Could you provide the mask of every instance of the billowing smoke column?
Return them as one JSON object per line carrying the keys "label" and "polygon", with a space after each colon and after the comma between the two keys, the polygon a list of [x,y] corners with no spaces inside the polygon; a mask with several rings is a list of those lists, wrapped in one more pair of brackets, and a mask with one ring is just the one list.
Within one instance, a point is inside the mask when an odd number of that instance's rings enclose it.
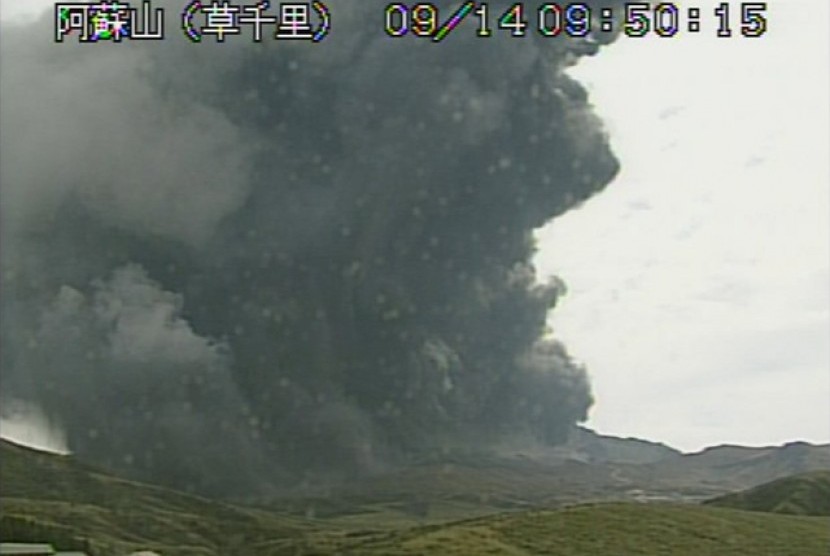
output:
{"label": "billowing smoke column", "polygon": [[[3,29],[1,98],[2,115],[2,397],[36,404],[65,427],[71,448],[79,457],[138,477],[208,492],[242,492],[291,478],[348,476],[423,455],[486,450],[506,437],[556,443],[573,423],[585,418],[591,399],[586,374],[557,342],[543,338],[546,315],[562,291],[560,284],[538,285],[531,263],[534,229],[605,187],[618,168],[582,88],[562,72],[582,55],[596,53],[601,36],[577,40],[495,32],[493,38],[478,38],[470,21],[438,45],[421,38],[392,39],[383,33],[384,2],[330,2],[334,32],[321,44],[251,41],[249,37],[229,37],[224,44],[192,44],[177,34],[160,43],[52,44],[50,17],[30,28]],[[492,2],[493,14],[509,6]]]}

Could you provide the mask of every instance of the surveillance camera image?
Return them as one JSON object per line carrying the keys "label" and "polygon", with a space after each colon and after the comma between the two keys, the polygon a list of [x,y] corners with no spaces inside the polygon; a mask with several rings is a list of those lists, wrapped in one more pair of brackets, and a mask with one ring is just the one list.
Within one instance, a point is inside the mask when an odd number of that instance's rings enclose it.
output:
{"label": "surveillance camera image", "polygon": [[404,555],[827,555],[830,530],[830,11],[823,0],[643,2],[374,1],[132,0],[125,2],[0,0],[0,554],[115,556]]}

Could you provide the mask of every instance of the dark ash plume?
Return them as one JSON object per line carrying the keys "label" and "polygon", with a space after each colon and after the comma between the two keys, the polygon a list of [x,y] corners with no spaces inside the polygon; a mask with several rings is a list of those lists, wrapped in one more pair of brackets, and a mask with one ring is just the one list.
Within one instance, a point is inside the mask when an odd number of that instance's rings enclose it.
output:
{"label": "dark ash plume", "polygon": [[[560,283],[539,285],[532,266],[533,230],[604,188],[618,168],[583,88],[562,71],[582,56],[596,52],[601,36],[583,40],[510,37],[504,30],[485,40],[462,28],[440,44],[387,37],[382,32],[384,2],[331,2],[334,34],[321,44],[251,43],[249,37],[233,37],[222,45],[193,45],[176,35],[161,43],[52,44],[48,22],[2,32],[1,149],[3,396],[35,403],[65,427],[71,447],[79,456],[142,477],[203,491],[237,492],[300,475],[319,477],[361,472],[433,451],[488,449],[507,435],[557,443],[572,423],[584,419],[592,401],[585,373],[558,342],[543,338],[546,315],[562,292]],[[510,5],[490,3],[493,14]]]}

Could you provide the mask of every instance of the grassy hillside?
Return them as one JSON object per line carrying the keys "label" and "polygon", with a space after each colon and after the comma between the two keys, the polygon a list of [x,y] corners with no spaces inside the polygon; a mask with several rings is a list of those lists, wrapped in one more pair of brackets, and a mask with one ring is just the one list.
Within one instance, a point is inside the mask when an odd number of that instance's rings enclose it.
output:
{"label": "grassy hillside", "polygon": [[604,554],[696,556],[709,555],[727,556],[750,555],[791,556],[827,556],[830,545],[830,519],[773,515],[687,505],[663,505],[615,503],[578,506],[556,511],[534,511],[483,518],[442,526],[428,526],[369,540],[344,550],[343,554],[396,556],[413,555],[512,555],[591,556]]}
{"label": "grassy hillside", "polygon": [[[328,496],[299,502],[293,514],[240,507],[116,478],[75,462],[71,457],[43,453],[0,441],[0,490],[2,509],[0,540],[53,542],[60,548],[90,547],[92,556],[122,556],[134,550],[153,550],[165,556],[262,556],[347,554],[358,555],[489,555],[595,555],[599,554],[646,555],[725,555],[826,556],[830,547],[830,518],[787,516],[695,505],[668,504],[608,503],[574,506],[559,510],[524,510],[457,521],[466,511],[494,512],[494,506],[452,496],[454,479],[467,481],[461,493],[483,487],[511,489],[516,469],[498,468],[482,477],[459,468],[443,477],[424,468],[423,482],[433,481],[444,496],[440,513],[409,492],[383,489],[388,499],[369,497],[362,501]],[[542,479],[541,471],[523,473],[528,484]],[[315,511],[302,512],[303,505]]]}
{"label": "grassy hillside", "polygon": [[755,511],[770,512],[797,515],[830,516],[830,470],[826,470],[795,475],[777,480],[740,492],[719,497],[706,502],[710,505]]}
{"label": "grassy hillside", "polygon": [[[39,452],[0,440],[0,489],[4,533],[15,526],[19,529],[22,522],[33,522],[29,528],[89,542],[95,554],[123,554],[128,551],[142,549],[159,551],[165,556],[172,555],[247,554],[238,548],[242,545],[250,546],[261,542],[291,544],[298,538],[314,530],[313,524],[305,520],[227,505],[161,488],[115,478],[74,462],[71,457]],[[5,538],[1,540],[36,540]]]}

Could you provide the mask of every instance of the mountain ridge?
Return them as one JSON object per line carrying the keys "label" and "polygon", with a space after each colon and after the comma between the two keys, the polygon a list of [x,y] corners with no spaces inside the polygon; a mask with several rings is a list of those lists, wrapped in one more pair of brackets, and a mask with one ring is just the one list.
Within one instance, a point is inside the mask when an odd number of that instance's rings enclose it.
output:
{"label": "mountain ridge", "polygon": [[[512,527],[554,535],[585,535],[587,524],[617,514],[613,526],[602,530],[599,538],[622,551],[631,538],[650,546],[660,539],[633,524],[652,521],[661,527],[702,528],[719,543],[728,541],[717,536],[726,523],[740,531],[744,549],[756,546],[753,535],[761,535],[771,546],[795,535],[805,536],[798,556],[815,554],[825,523],[783,516],[745,518],[742,511],[687,503],[662,505],[663,510],[652,510],[654,500],[695,501],[707,493],[728,491],[729,475],[709,484],[669,483],[654,470],[684,462],[683,454],[646,464],[589,463],[570,459],[555,465],[529,457],[505,457],[479,461],[469,467],[462,457],[451,463],[416,466],[343,488],[276,499],[260,500],[246,506],[205,498],[111,476],[68,455],[51,454],[0,440],[0,481],[3,516],[0,520],[0,538],[14,527],[90,546],[92,556],[119,556],[136,550],[149,550],[165,556],[250,556],[252,550],[261,555],[318,554],[446,554],[452,550],[467,554],[561,553],[552,550],[549,537],[533,539],[530,546],[509,532]],[[791,457],[792,449],[761,449],[763,472],[780,471],[788,466],[809,465],[821,461],[824,447],[806,446],[797,447],[800,457]],[[674,554],[692,554],[696,536],[677,533]],[[590,546],[576,540],[565,554],[589,554]],[[697,472],[723,471],[723,465],[703,465]],[[727,468],[726,473],[745,481],[749,475]],[[767,465],[778,457],[787,464]],[[734,450],[719,454],[718,464]],[[726,550],[722,554],[750,554]]]}

